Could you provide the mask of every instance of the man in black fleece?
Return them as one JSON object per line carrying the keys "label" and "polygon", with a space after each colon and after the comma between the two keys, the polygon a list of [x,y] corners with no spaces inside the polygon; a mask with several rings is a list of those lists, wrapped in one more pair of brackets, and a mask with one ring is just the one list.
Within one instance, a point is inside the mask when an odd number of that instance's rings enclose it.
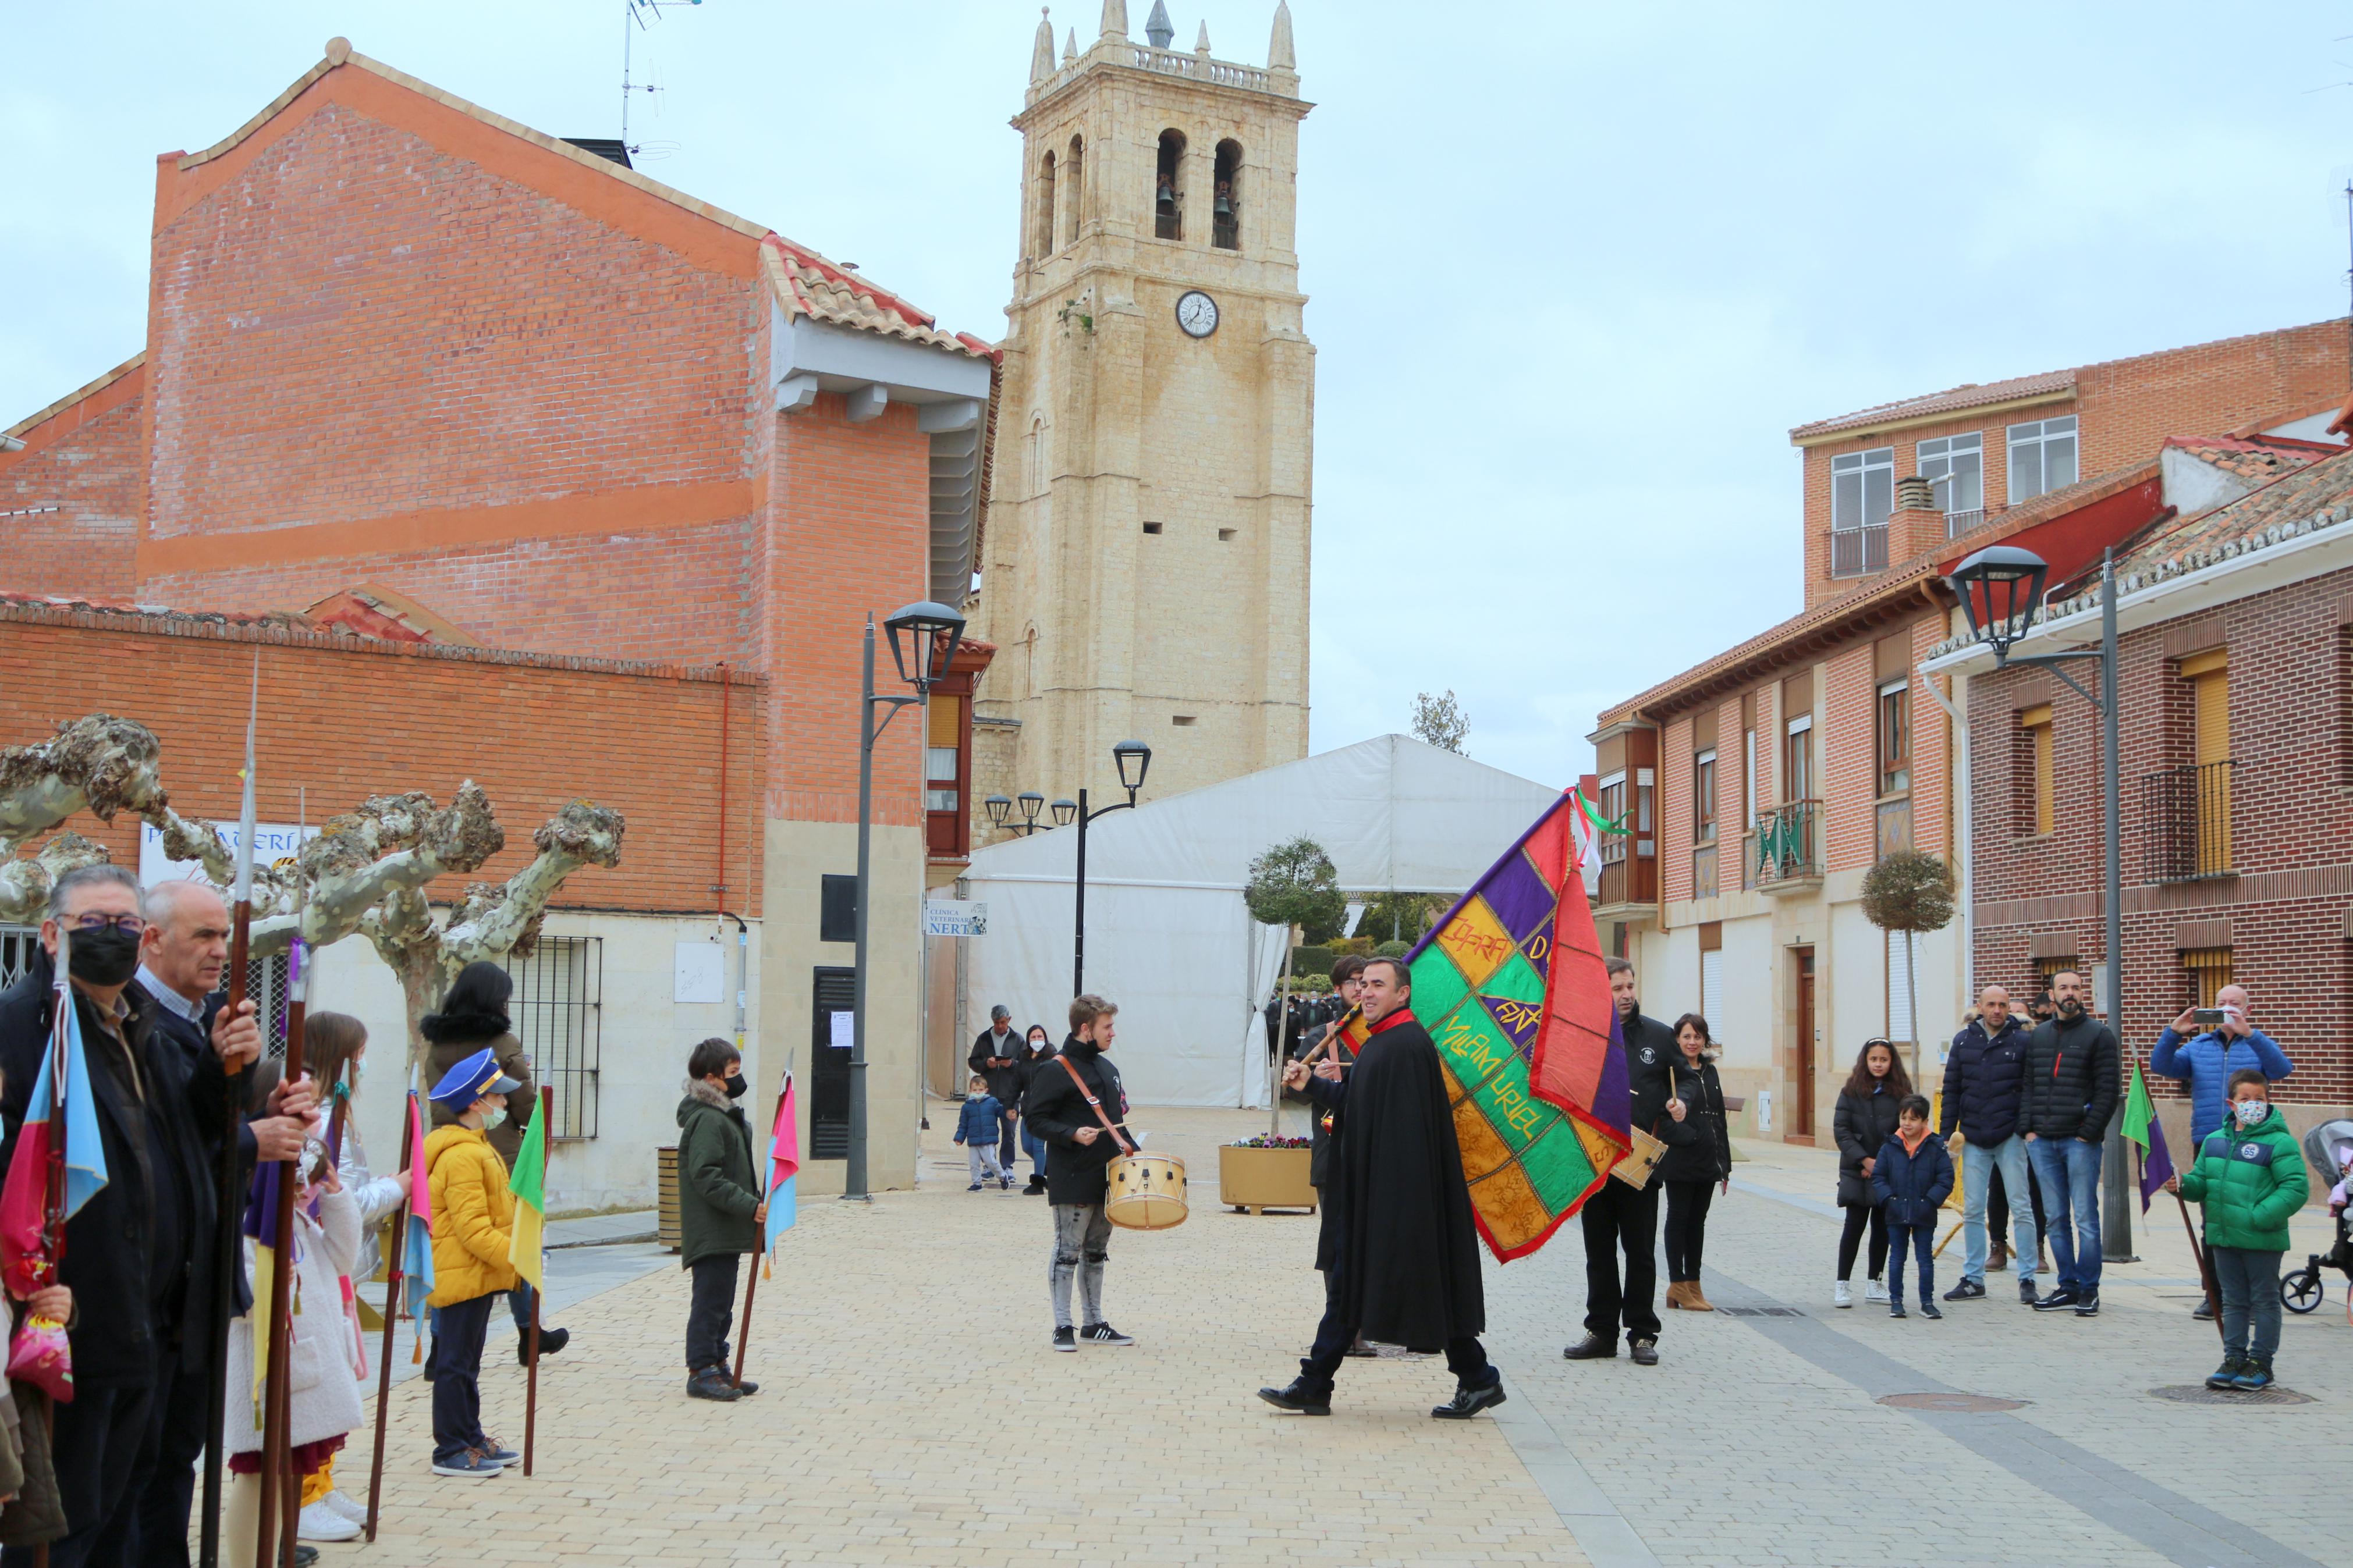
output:
{"label": "man in black fleece", "polygon": [[[1614,1178],[1603,1182],[1579,1210],[1587,1257],[1588,1300],[1585,1337],[1563,1351],[1568,1360],[1614,1359],[1621,1322],[1632,1359],[1639,1365],[1657,1365],[1660,1322],[1655,1305],[1659,1182],[1655,1174],[1640,1189]],[[1633,1127],[1654,1132],[1672,1095],[1672,1065],[1679,1054],[1673,1033],[1663,1024],[1641,1013],[1636,972],[1629,961],[1613,956],[1605,961],[1628,1065]],[[1622,1247],[1626,1264],[1621,1289],[1618,1255]]]}
{"label": "man in black fleece", "polygon": [[2102,1263],[2100,1187],[2103,1140],[2120,1097],[2120,1048],[2114,1032],[2086,1012],[2087,984],[2081,973],[2064,970],[2052,978],[2055,1017],[2036,1026],[2031,1036],[2016,1131],[2026,1140],[2030,1162],[2046,1197],[2046,1219],[2058,1287],[2034,1303],[2037,1311],[2073,1309],[2080,1318],[2096,1315]]}
{"label": "man in black fleece", "polygon": [[[1109,1163],[1135,1147],[1124,1126],[1127,1103],[1118,1072],[1105,1054],[1113,1041],[1117,1007],[1091,993],[1075,998],[1069,1012],[1072,1032],[1058,1057],[1036,1065],[1022,1109],[1033,1134],[1052,1146],[1047,1168],[1047,1194],[1056,1233],[1050,1266],[1050,1288],[1055,1318],[1052,1349],[1074,1352],[1078,1342],[1122,1347],[1134,1342],[1103,1320],[1102,1288],[1111,1227],[1105,1214]],[[1084,1321],[1073,1325],[1071,1295],[1074,1278],[1084,1310]]]}

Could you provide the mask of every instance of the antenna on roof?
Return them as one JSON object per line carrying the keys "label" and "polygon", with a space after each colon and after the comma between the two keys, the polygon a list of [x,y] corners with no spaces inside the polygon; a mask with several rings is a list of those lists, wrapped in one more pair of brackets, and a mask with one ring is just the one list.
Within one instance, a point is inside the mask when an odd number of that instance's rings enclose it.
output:
{"label": "antenna on roof", "polygon": [[630,96],[635,90],[651,94],[666,89],[658,83],[638,83],[632,80],[632,56],[633,34],[660,20],[661,11],[681,5],[700,5],[702,0],[624,0],[625,15],[624,43],[624,69],[621,108],[621,143],[625,152],[632,156],[649,153],[653,157],[662,157],[676,150],[676,143],[632,143],[629,139],[628,120]]}

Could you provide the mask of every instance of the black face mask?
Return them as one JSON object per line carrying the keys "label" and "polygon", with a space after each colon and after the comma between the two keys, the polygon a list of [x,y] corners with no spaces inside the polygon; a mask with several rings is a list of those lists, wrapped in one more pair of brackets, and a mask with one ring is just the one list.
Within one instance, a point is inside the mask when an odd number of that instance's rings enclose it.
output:
{"label": "black face mask", "polygon": [[728,1076],[724,1082],[726,1092],[731,1099],[740,1099],[748,1092],[749,1085],[744,1076],[738,1072]]}
{"label": "black face mask", "polygon": [[70,933],[69,973],[72,977],[92,986],[108,987],[121,985],[132,978],[138,969],[140,937],[111,926],[97,931]]}

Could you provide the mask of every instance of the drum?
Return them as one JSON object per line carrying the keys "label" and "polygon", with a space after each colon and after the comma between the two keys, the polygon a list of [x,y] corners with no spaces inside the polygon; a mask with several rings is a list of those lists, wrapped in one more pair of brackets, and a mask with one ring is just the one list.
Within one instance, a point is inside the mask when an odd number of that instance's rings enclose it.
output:
{"label": "drum", "polygon": [[1183,1223],[1187,1214],[1187,1177],[1184,1161],[1170,1155],[1154,1153],[1136,1153],[1113,1159],[1107,1170],[1109,1187],[1103,1213],[1110,1223],[1126,1228],[1154,1230],[1170,1228]]}
{"label": "drum", "polygon": [[1638,1127],[1630,1130],[1631,1151],[1611,1165],[1609,1175],[1639,1189],[1650,1182],[1667,1146],[1662,1142]]}

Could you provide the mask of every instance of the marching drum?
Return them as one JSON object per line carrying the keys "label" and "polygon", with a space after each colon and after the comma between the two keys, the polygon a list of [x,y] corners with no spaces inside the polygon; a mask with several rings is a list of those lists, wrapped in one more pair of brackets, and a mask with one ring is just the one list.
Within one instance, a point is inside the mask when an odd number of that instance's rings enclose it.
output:
{"label": "marching drum", "polygon": [[1133,1229],[1154,1230],[1171,1228],[1183,1223],[1187,1214],[1187,1178],[1184,1161],[1170,1155],[1141,1152],[1115,1158],[1107,1168],[1109,1192],[1104,1206],[1105,1218],[1113,1225]]}

